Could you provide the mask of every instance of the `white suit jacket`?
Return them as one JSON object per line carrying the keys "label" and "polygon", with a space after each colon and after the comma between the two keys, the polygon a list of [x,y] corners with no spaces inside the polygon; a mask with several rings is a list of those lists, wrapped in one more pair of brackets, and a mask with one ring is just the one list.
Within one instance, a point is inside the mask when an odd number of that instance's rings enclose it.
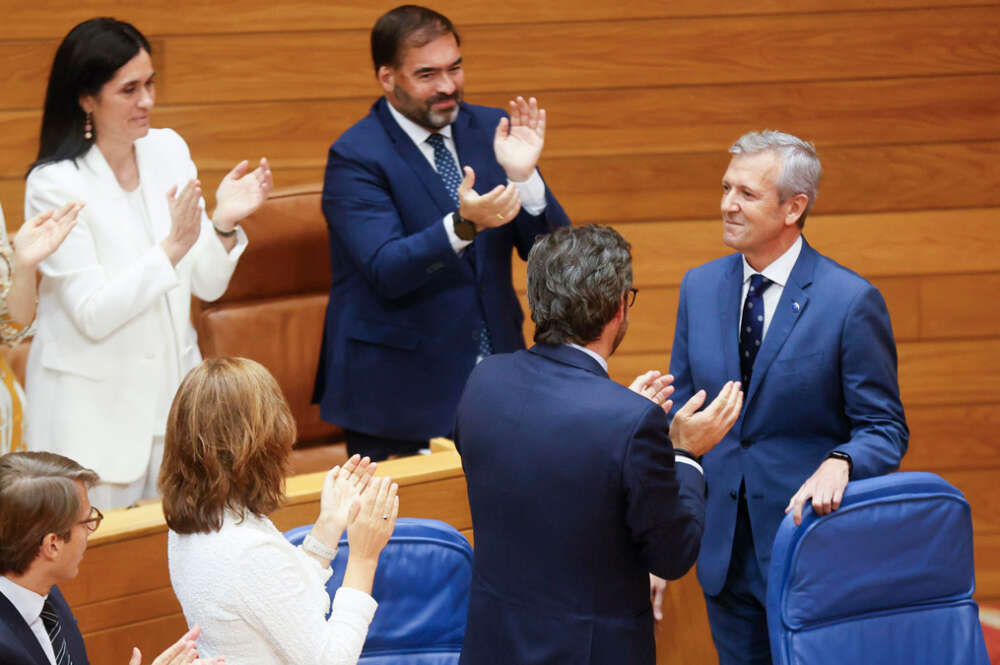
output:
{"label": "white suit jacket", "polygon": [[181,187],[197,174],[185,141],[171,129],[153,129],[135,144],[140,181],[154,240],[152,247],[137,249],[129,234],[119,231],[124,224],[140,224],[104,157],[96,145],[77,161],[65,160],[33,169],[26,182],[25,219],[73,200],[86,201],[77,224],[58,250],[40,265],[41,278],[35,340],[29,354],[26,375],[28,403],[28,449],[55,451],[97,471],[104,482],[129,483],[147,471],[153,433],[163,429],[155,408],[165,389],[172,396],[181,378],[201,360],[195,332],[190,320],[191,294],[209,302],[221,296],[248,241],[240,229],[237,246],[227,254],[204,213],[198,241],[174,268],[159,244],[172,227],[166,196],[171,186]]}

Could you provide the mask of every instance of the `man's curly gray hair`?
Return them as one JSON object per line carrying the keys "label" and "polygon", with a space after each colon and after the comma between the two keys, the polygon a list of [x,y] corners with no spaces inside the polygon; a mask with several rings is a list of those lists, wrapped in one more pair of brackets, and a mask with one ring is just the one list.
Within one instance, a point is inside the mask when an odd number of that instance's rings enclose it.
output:
{"label": "man's curly gray hair", "polygon": [[583,345],[597,340],[606,324],[616,315],[624,294],[632,287],[632,269],[629,243],[616,231],[610,227],[592,225],[581,227],[564,227],[538,239],[529,254],[527,270],[527,291],[532,319],[536,325],[534,342],[554,345],[571,342]]}

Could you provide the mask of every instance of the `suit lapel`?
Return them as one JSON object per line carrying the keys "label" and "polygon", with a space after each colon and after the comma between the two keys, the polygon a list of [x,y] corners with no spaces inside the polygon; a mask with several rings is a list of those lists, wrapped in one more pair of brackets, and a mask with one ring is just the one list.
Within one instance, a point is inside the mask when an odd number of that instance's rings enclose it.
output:
{"label": "suit lapel", "polygon": [[393,118],[387,107],[388,103],[384,97],[375,103],[374,110],[376,116],[393,143],[397,152],[404,163],[408,165],[427,191],[431,198],[439,208],[442,217],[455,209],[454,204],[441,178],[431,166],[426,158]]}
{"label": "suit lapel", "polygon": [[718,295],[719,303],[722,349],[725,364],[726,380],[740,377],[739,351],[738,346],[740,301],[742,288],[742,264],[739,253],[732,257],[732,265],[720,283]]}
{"label": "suit lapel", "polygon": [[783,291],[754,364],[752,377],[746,401],[752,400],[763,380],[770,366],[783,346],[806,307],[809,299],[804,289],[811,284],[816,263],[817,254],[803,239],[802,249]]}
{"label": "suit lapel", "polygon": [[19,612],[4,594],[0,593],[0,620],[7,628],[16,641],[38,665],[49,665],[49,661],[36,637]]}
{"label": "suit lapel", "polygon": [[145,139],[138,139],[135,144],[137,166],[139,173],[141,190],[150,225],[154,244],[169,234],[171,223],[168,204],[164,206],[166,191],[176,183],[179,192],[186,183],[182,182],[163,182],[158,176],[162,173],[169,173],[166,169],[157,168],[157,155],[153,152]]}

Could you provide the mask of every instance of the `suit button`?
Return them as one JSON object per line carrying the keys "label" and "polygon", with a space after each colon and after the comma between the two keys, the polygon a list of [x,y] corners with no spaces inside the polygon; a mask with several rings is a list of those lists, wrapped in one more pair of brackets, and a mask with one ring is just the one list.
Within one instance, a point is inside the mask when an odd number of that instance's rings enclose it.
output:
{"label": "suit button", "polygon": [[753,443],[750,439],[745,439],[740,442],[741,447],[745,449],[750,447]]}
{"label": "suit button", "polygon": [[735,490],[730,490],[729,494],[732,500],[737,500],[738,496],[738,492]]}

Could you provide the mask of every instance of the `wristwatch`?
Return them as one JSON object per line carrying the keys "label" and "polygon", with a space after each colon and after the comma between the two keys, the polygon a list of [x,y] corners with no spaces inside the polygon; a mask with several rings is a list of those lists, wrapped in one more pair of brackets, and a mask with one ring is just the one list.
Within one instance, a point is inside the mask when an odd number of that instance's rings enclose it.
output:
{"label": "wristwatch", "polygon": [[839,459],[847,462],[849,469],[849,476],[853,469],[853,462],[849,454],[845,453],[841,451],[835,450],[830,453],[827,457],[827,459],[833,458],[834,459]]}
{"label": "wristwatch", "polygon": [[478,230],[474,223],[463,218],[457,210],[453,214],[453,226],[456,236],[463,241],[472,241],[478,232]]}

